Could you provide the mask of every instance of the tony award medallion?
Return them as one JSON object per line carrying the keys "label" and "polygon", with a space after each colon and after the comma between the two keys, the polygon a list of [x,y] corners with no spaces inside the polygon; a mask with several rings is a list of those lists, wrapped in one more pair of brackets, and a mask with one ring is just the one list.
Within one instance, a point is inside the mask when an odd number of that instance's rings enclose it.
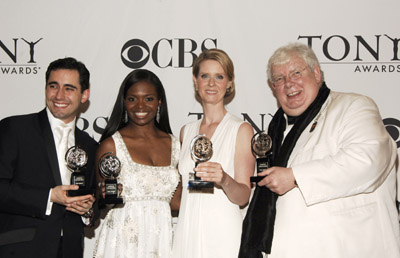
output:
{"label": "tony award medallion", "polygon": [[[212,144],[211,140],[204,135],[196,135],[191,142],[190,146],[191,156],[195,162],[195,166],[202,162],[205,162],[211,159],[213,153]],[[189,175],[188,189],[193,190],[207,188],[213,188],[215,183],[201,180],[199,177],[197,177],[195,172],[190,172]]]}
{"label": "tony award medallion", "polygon": [[71,177],[70,184],[79,186],[79,190],[72,190],[68,191],[68,196],[79,196],[94,193],[94,190],[87,188],[86,183],[86,179],[85,175],[86,169],[86,165],[88,160],[88,156],[86,152],[82,149],[77,146],[72,146],[74,147],[69,148],[65,155],[65,159],[67,167],[71,172]]}
{"label": "tony award medallion", "polygon": [[112,152],[107,152],[102,155],[99,161],[98,165],[100,173],[105,180],[104,183],[105,191],[105,195],[104,200],[101,200],[102,203],[109,204],[116,204],[123,203],[123,198],[120,196],[118,187],[119,185],[117,181],[117,177],[119,176],[121,168],[121,162],[116,156],[112,155]]}
{"label": "tony award medallion", "polygon": [[[266,169],[270,167],[270,165],[268,159],[269,153],[272,147],[272,139],[266,132],[262,131],[257,133],[252,137],[251,144],[252,151],[256,158],[257,168],[257,173],[259,173]],[[265,177],[261,176],[254,176],[250,178],[250,181],[256,183],[263,179]]]}

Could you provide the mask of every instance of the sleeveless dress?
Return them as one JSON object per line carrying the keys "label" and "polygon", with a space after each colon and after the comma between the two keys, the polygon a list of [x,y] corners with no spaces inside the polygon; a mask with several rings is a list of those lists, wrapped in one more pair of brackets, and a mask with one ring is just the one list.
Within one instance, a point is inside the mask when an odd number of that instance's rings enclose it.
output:
{"label": "sleeveless dress", "polygon": [[171,153],[171,162],[169,166],[152,166],[135,163],[132,159],[124,142],[119,132],[117,132],[112,136],[116,146],[116,155],[122,163],[122,167],[118,182],[123,184],[123,190],[121,195],[124,199],[124,204],[117,205],[109,211],[101,225],[94,249],[93,257],[100,258],[170,258],[172,245],[172,223],[170,205],[170,201],[174,193],[179,182],[179,175],[176,167],[178,160],[180,148],[180,144],[178,139],[171,135],[172,140]]}
{"label": "sleeveless dress", "polygon": [[[182,147],[179,162],[179,172],[182,177],[182,197],[178,221],[174,232],[173,249],[173,258],[233,258],[238,256],[241,236],[242,222],[243,218],[239,206],[230,201],[221,188],[214,187],[213,193],[197,192],[188,191],[187,186],[189,175],[195,166],[190,154],[190,142],[199,132],[201,120],[199,120],[185,125]],[[226,114],[216,129],[211,139],[213,146],[213,155],[210,161],[215,162],[219,162],[222,166],[225,172],[234,178],[234,158],[236,139],[239,128],[243,121],[227,112]]]}

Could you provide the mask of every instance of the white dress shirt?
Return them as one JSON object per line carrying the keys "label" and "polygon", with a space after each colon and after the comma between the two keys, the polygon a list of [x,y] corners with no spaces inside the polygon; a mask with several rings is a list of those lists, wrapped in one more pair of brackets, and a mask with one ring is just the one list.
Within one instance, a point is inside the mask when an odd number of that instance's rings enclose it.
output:
{"label": "white dress shirt", "polygon": [[[66,124],[65,123],[59,119],[54,117],[52,113],[50,112],[48,108],[46,108],[46,111],[48,116],[51,129],[53,133],[55,145],[57,153],[57,157],[59,154],[59,146],[58,146],[61,140],[62,135],[58,134],[56,128],[61,126],[62,123]],[[75,145],[75,127],[76,117],[74,120],[67,124],[66,125],[71,128],[71,132],[69,133],[68,142],[68,147],[71,147]],[[65,161],[61,162],[59,160],[60,173],[71,173],[66,167]],[[50,188],[48,202],[46,210],[46,215],[50,215],[51,214],[52,204],[53,204],[50,200],[51,193],[51,189]],[[69,182],[63,182],[62,181],[63,185],[68,185],[71,183]],[[61,174],[61,178],[65,178],[68,176]],[[62,169],[61,166],[64,166],[65,169]],[[60,155],[64,155],[66,154],[62,154]]]}

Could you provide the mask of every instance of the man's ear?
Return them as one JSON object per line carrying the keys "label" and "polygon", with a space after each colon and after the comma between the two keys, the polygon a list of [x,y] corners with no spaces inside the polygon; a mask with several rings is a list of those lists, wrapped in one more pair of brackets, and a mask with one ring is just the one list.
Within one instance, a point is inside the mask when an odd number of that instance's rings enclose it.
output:
{"label": "man's ear", "polygon": [[313,71],[315,79],[319,85],[321,83],[322,77],[320,68],[316,65],[314,68],[314,71]]}
{"label": "man's ear", "polygon": [[83,91],[82,94],[81,102],[82,104],[86,102],[89,98],[90,96],[90,91],[91,90],[87,89]]}

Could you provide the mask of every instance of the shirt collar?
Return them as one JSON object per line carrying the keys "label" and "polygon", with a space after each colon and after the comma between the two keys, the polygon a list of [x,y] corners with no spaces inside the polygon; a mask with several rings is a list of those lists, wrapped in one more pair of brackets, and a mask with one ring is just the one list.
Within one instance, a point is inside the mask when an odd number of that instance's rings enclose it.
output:
{"label": "shirt collar", "polygon": [[50,125],[52,130],[57,127],[61,127],[63,123],[64,124],[63,126],[67,125],[67,126],[71,128],[73,135],[75,132],[75,127],[76,117],[69,123],[66,124],[61,120],[53,116],[53,115],[47,107],[46,106],[46,110]]}

